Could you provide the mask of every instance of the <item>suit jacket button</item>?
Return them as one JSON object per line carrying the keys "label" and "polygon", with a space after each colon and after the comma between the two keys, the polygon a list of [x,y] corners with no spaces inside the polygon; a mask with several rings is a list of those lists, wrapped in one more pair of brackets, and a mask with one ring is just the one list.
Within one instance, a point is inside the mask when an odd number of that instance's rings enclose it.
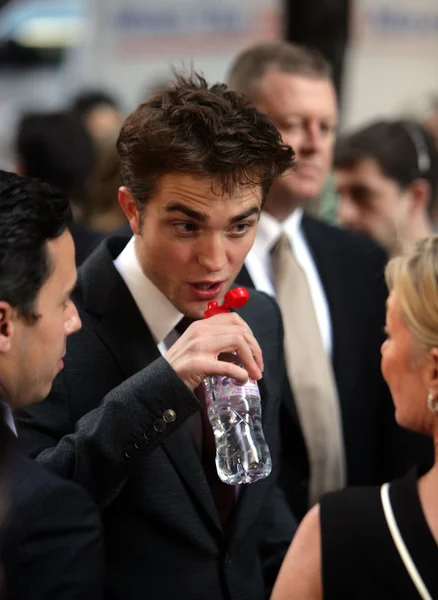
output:
{"label": "suit jacket button", "polygon": [[163,432],[166,428],[166,423],[163,419],[159,418],[154,423],[154,427],[155,431],[159,432],[159,433]]}
{"label": "suit jacket button", "polygon": [[176,414],[174,410],[168,409],[163,414],[163,418],[166,423],[170,423],[175,421],[176,419]]}

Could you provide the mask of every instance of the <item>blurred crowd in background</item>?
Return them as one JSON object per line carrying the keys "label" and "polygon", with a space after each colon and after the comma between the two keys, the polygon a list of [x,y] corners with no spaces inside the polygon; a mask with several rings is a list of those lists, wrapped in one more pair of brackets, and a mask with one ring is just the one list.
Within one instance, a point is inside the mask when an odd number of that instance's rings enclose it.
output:
{"label": "blurred crowd in background", "polygon": [[[127,227],[125,218],[117,203],[118,171],[115,142],[125,115],[155,90],[166,86],[172,80],[171,67],[201,68],[208,79],[225,79],[235,49],[245,45],[246,40],[281,37],[320,50],[332,65],[340,109],[334,166],[321,197],[311,204],[310,210],[327,221],[370,235],[392,252],[397,235],[412,237],[412,214],[399,199],[414,180],[425,179],[430,189],[426,191],[427,217],[415,218],[415,228],[435,229],[438,212],[436,200],[438,174],[434,144],[438,138],[438,79],[426,78],[434,42],[433,30],[425,29],[425,18],[433,16],[433,3],[404,3],[397,14],[397,4],[342,0],[327,2],[322,0],[306,5],[290,1],[267,0],[244,4],[233,10],[225,3],[222,11],[205,13],[197,25],[186,24],[195,6],[175,9],[175,20],[169,18],[173,2],[128,3],[122,10],[115,2],[2,1],[0,15],[0,158],[2,167],[39,177],[61,187],[70,195],[80,236],[78,262],[82,261],[98,237]],[[391,50],[381,42],[386,35],[394,39]],[[415,51],[415,44],[423,35],[425,48]],[[412,79],[412,87],[400,88],[402,79]],[[173,32],[179,27],[172,43],[160,52]],[[424,69],[423,80],[415,81],[414,73]],[[221,39],[216,50],[209,32]],[[411,58],[404,60],[403,43],[408,47]],[[373,34],[377,45],[373,53],[365,46],[373,43]],[[195,38],[192,33],[196,26],[203,33]],[[365,98],[358,80],[368,87]],[[391,59],[395,68],[385,75]],[[378,83],[383,78],[389,82],[386,88]],[[261,29],[260,19],[270,23]]]}
{"label": "blurred crowd in background", "polygon": [[[178,85],[172,71],[201,72],[209,83],[226,82],[231,90],[243,94],[278,130],[284,143],[292,147],[295,157],[294,167],[275,179],[258,223],[261,232],[276,232],[279,237],[268,251],[259,240],[235,282],[275,295],[284,317],[286,342],[295,340],[299,322],[287,322],[288,308],[281,305],[280,285],[270,270],[283,238],[297,236],[307,282],[312,302],[302,302],[312,315],[322,361],[331,387],[336,427],[326,445],[347,460],[335,469],[335,483],[324,487],[312,496],[313,442],[307,430],[302,437],[289,434],[296,415],[289,415],[287,398],[282,397],[281,468],[280,484],[298,523],[322,493],[352,485],[377,485],[402,474],[421,457],[423,440],[403,443],[411,453],[406,463],[389,433],[395,426],[391,405],[387,412],[388,393],[380,374],[380,350],[383,340],[383,317],[386,295],[383,284],[383,265],[406,247],[438,232],[438,9],[434,0],[312,0],[306,3],[289,0],[224,0],[215,7],[199,0],[126,0],[52,1],[0,0],[0,168],[47,182],[68,196],[74,218],[70,228],[75,245],[76,266],[80,266],[107,235],[130,237],[137,220],[127,221],[128,208],[119,205],[121,178],[117,140],[126,117],[145,101],[167,102]],[[57,416],[47,399],[43,402],[41,428],[46,436]],[[95,363],[103,364],[87,349],[78,353],[78,362],[94,373]],[[293,394],[300,396],[299,384],[292,359],[288,373]],[[68,359],[75,383],[88,385],[89,379]],[[94,411],[84,409],[68,416],[73,426]],[[428,397],[428,411],[435,416],[438,412],[437,394]],[[72,433],[62,421],[54,446]],[[104,398],[111,367],[102,379],[105,392],[93,394],[93,402]],[[0,496],[0,524],[7,507],[7,493]],[[25,417],[17,420],[19,437],[29,424]],[[435,237],[432,249],[422,248],[434,258],[438,246]],[[99,249],[87,264],[99,264]],[[306,487],[301,506],[296,489]],[[133,535],[145,543],[149,534]],[[139,329],[133,325],[128,331],[135,337]],[[122,334],[131,351],[136,346]],[[136,167],[146,153],[134,157]],[[176,414],[168,410],[167,416],[173,423]],[[91,276],[86,265],[79,273]],[[304,326],[303,348],[309,333]],[[128,522],[134,511],[127,505]],[[86,342],[90,328],[81,332]],[[358,236],[340,230],[353,230]]]}

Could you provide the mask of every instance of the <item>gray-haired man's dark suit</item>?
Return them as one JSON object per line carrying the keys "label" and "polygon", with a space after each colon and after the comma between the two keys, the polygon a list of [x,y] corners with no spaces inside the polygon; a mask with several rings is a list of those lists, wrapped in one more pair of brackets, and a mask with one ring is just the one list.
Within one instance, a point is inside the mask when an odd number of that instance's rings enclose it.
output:
{"label": "gray-haired man's dark suit", "polygon": [[[89,490],[101,507],[106,534],[106,598],[126,600],[144,598],[198,600],[255,600],[267,597],[294,531],[294,522],[275,483],[278,460],[278,409],[284,376],[281,320],[277,304],[265,295],[253,291],[248,305],[239,311],[252,329],[263,350],[265,369],[261,385],[264,432],[273,456],[274,470],[269,478],[240,489],[229,537],[224,536],[207,481],[187,423],[181,423],[198,409],[198,401],[162,357],[132,297],[112,262],[128,241],[121,238],[110,238],[101,245],[87,261],[80,272],[78,289],[75,297],[83,323],[83,330],[69,339],[64,371],[58,378],[48,399],[39,406],[31,407],[18,421],[19,431],[29,453],[50,469],[81,484]],[[154,452],[144,453],[155,446]]]}

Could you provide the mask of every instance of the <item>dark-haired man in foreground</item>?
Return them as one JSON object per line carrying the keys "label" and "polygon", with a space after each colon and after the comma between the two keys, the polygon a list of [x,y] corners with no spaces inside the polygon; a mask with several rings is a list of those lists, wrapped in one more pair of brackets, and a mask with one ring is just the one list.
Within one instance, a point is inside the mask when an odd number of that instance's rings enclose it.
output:
{"label": "dark-haired man in foreground", "polygon": [[[119,197],[134,234],[133,239],[108,238],[82,266],[75,298],[85,327],[68,344],[65,370],[57,379],[53,391],[41,406],[30,409],[19,420],[20,433],[29,451],[42,464],[88,488],[101,508],[106,540],[106,598],[128,600],[142,597],[195,600],[260,599],[268,596],[294,530],[294,522],[276,485],[278,462],[278,410],[284,376],[281,318],[274,300],[252,291],[249,303],[239,311],[202,320],[208,301],[222,301],[241,267],[254,238],[260,211],[272,180],[291,167],[293,151],[283,144],[275,127],[238,95],[219,85],[209,88],[202,78],[178,78],[174,85],[145,101],[124,122],[118,141],[122,180]],[[267,479],[236,489],[221,482],[216,474],[211,426],[197,414],[146,458],[145,451],[162,440],[163,434],[198,402],[193,392],[207,375],[222,374],[244,380],[249,376],[259,381],[262,398],[263,428],[273,458],[273,472]],[[120,384],[131,376],[133,381],[144,376],[144,390],[116,400]],[[244,368],[217,359],[221,352],[236,351]],[[181,335],[178,326],[184,316],[194,321]],[[115,402],[101,401],[111,389]]]}
{"label": "dark-haired man in foreground", "polygon": [[0,585],[7,600],[100,599],[103,586],[103,548],[99,515],[95,504],[83,489],[48,472],[33,461],[19,454],[10,410],[40,401],[49,393],[53,380],[62,367],[67,337],[79,329],[81,323],[70,295],[76,280],[73,240],[67,228],[71,218],[68,200],[50,186],[0,170],[0,461],[0,484],[1,560]]}

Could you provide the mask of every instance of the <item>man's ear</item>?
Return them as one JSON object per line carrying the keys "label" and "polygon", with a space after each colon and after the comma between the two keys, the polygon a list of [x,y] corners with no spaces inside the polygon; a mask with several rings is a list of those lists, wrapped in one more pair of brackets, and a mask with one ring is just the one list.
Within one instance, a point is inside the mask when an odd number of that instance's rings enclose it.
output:
{"label": "man's ear", "polygon": [[408,190],[414,210],[418,213],[418,210],[426,212],[428,211],[428,207],[431,200],[431,190],[430,185],[424,178],[415,179],[409,186]]}
{"label": "man's ear", "polygon": [[12,344],[12,339],[14,331],[14,312],[12,308],[9,303],[2,301],[0,304],[0,354],[4,354],[10,351]]}
{"label": "man's ear", "polygon": [[134,199],[129,189],[125,186],[121,186],[118,191],[118,201],[128,220],[132,231],[135,235],[139,235],[141,227],[140,228],[141,222],[140,213],[138,209]]}

